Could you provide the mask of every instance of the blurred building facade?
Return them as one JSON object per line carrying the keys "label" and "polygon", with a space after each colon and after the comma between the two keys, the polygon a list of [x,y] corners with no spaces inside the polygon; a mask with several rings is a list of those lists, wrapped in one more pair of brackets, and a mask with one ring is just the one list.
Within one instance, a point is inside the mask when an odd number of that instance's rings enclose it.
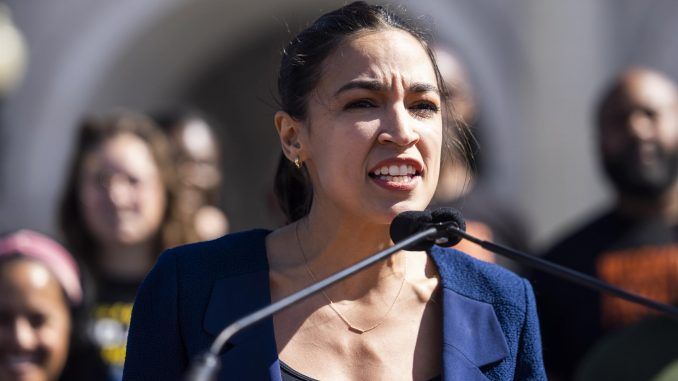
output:
{"label": "blurred building facade", "polygon": [[[269,194],[279,147],[271,118],[276,110],[275,80],[280,50],[291,35],[320,13],[344,3],[336,0],[256,0],[243,3],[223,0],[123,0],[112,2],[77,0],[51,2],[18,0],[7,1],[15,23],[25,36],[30,58],[23,83],[1,102],[0,145],[0,231],[23,227],[56,234],[55,214],[78,121],[84,114],[120,107],[149,111],[175,106],[193,106],[212,116],[222,126],[224,183],[222,200],[234,231],[257,226],[275,226],[275,215],[270,212]],[[509,3],[498,0],[425,0],[402,2],[412,16],[430,15],[418,21],[431,25],[439,40],[456,48],[468,63],[480,98],[483,127],[481,134],[486,186],[528,216],[535,246],[547,243],[562,230],[610,200],[597,168],[591,114],[599,89],[619,69],[635,63],[657,68],[678,79],[678,25],[673,21],[678,13],[678,3],[668,0],[637,2],[631,0],[571,1],[516,0]]]}

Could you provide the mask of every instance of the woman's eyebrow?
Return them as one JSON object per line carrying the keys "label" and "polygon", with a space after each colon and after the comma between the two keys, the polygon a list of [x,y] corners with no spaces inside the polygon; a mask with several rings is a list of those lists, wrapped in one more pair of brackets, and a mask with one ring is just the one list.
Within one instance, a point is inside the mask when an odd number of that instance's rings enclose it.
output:
{"label": "woman's eyebrow", "polygon": [[411,85],[409,90],[410,92],[419,93],[431,92],[435,93],[439,95],[440,91],[437,86],[428,83],[418,82]]}
{"label": "woman's eyebrow", "polygon": [[376,80],[352,80],[344,85],[335,92],[335,97],[341,93],[353,89],[362,89],[374,91],[380,91],[384,89],[384,85],[380,81]]}
{"label": "woman's eyebrow", "polygon": [[[335,96],[336,96],[343,92],[353,89],[363,89],[373,91],[383,91],[385,88],[384,84],[377,80],[354,80],[347,83],[340,88],[335,92]],[[437,86],[427,83],[421,82],[417,82],[412,84],[409,89],[410,92],[419,93],[431,92],[439,94],[440,92]]]}

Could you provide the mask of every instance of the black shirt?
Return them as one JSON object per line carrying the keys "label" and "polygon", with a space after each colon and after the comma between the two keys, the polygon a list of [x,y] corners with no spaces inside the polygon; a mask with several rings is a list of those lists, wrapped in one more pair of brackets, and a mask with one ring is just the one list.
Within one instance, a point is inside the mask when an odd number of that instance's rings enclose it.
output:
{"label": "black shirt", "polygon": [[97,348],[100,357],[108,370],[107,381],[121,381],[124,363],[127,339],[133,304],[138,287],[141,281],[123,281],[115,279],[100,279],[97,283],[95,299],[89,304],[89,321],[88,332],[90,339]]}

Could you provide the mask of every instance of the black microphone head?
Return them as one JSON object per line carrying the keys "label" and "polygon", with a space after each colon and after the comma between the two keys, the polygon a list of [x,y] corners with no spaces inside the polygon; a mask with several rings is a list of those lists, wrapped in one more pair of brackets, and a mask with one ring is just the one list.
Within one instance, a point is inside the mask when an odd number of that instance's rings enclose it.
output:
{"label": "black microphone head", "polygon": [[[398,214],[393,220],[390,227],[390,235],[394,243],[397,243],[422,230],[427,227],[432,221],[432,216],[430,211],[426,210],[427,211],[408,211]],[[423,240],[421,241],[407,246],[403,249],[410,251],[420,251],[429,249],[433,244],[433,242],[428,240]]]}
{"label": "black microphone head", "polygon": [[[444,223],[451,222],[453,226],[460,230],[465,231],[466,229],[466,225],[461,212],[455,208],[447,207],[444,207],[433,210],[431,213],[431,222],[436,223]],[[445,237],[449,240],[443,243],[438,243],[438,245],[448,247],[454,246],[461,241],[462,237],[454,234],[449,234]]]}

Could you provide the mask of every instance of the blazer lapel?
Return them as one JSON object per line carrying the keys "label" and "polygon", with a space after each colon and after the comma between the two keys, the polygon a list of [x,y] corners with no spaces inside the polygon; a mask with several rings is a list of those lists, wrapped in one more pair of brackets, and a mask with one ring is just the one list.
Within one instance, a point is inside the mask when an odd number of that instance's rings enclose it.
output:
{"label": "blazer lapel", "polygon": [[[238,333],[233,337],[220,357],[222,362],[222,370],[219,380],[281,380],[280,368],[272,323],[272,319],[267,319]],[[260,271],[233,277],[220,279],[214,283],[209,302],[204,316],[203,325],[204,330],[212,336],[216,336],[226,327],[237,320],[254,311],[270,304],[269,277],[268,271]]]}
{"label": "blazer lapel", "polygon": [[443,375],[445,381],[458,380],[487,380],[487,378],[479,368],[499,361],[508,356],[509,352],[504,334],[491,305],[463,296],[447,288],[443,288]]}

